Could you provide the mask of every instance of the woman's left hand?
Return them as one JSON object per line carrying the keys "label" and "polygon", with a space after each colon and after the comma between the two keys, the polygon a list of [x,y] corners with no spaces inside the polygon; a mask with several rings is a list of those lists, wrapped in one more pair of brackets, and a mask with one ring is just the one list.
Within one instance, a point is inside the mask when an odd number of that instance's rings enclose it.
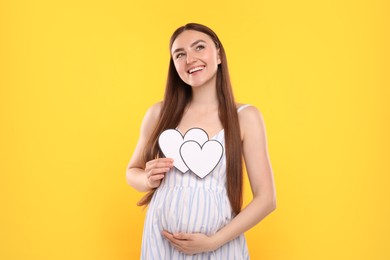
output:
{"label": "woman's left hand", "polygon": [[216,249],[215,244],[212,238],[204,234],[200,233],[177,233],[173,234],[168,232],[164,230],[162,233],[163,235],[171,244],[174,247],[179,251],[189,255],[205,252],[212,251]]}

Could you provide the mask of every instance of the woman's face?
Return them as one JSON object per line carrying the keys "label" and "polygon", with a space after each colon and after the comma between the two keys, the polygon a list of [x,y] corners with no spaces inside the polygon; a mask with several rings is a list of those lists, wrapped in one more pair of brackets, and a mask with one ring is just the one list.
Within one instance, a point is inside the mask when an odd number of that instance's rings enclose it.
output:
{"label": "woman's face", "polygon": [[211,38],[207,34],[193,30],[186,30],[179,35],[175,40],[172,45],[171,53],[177,73],[185,83],[193,87],[203,86],[215,79],[218,66],[221,62],[219,53],[219,49],[217,49],[215,44]]}

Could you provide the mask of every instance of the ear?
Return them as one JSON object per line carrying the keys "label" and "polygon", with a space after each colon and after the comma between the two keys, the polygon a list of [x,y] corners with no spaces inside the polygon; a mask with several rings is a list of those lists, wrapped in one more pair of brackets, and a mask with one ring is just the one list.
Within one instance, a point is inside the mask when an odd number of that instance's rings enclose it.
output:
{"label": "ear", "polygon": [[218,54],[217,58],[218,64],[221,64],[221,59],[220,52],[220,48],[218,48],[217,51],[217,56]]}

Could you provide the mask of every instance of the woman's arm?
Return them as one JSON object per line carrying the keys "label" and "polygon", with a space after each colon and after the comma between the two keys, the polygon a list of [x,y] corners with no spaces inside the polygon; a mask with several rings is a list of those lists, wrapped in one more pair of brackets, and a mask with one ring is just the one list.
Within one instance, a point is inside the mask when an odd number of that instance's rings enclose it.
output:
{"label": "woman's arm", "polygon": [[261,114],[256,108],[252,106],[245,109],[239,113],[243,136],[243,153],[247,171],[253,196],[252,201],[226,226],[216,233],[215,238],[216,246],[218,247],[237,237],[254,226],[269,214],[276,208],[276,194],[272,169],[268,154],[267,140],[265,126],[263,118]]}
{"label": "woman's arm", "polygon": [[173,165],[172,159],[168,158],[161,158],[154,160],[145,163],[143,159],[143,150],[153,131],[156,126],[161,109],[161,103],[157,103],[148,110],[142,122],[139,140],[126,170],[126,175],[127,183],[138,191],[146,192],[159,186],[166,173]]}
{"label": "woman's arm", "polygon": [[239,114],[240,125],[243,141],[243,154],[253,196],[253,200],[227,225],[217,232],[215,235],[208,237],[202,234],[188,234],[184,233],[176,234],[172,234],[165,232],[163,234],[178,250],[188,254],[192,254],[207,251],[212,251],[218,248],[253,227],[276,208],[276,198],[273,174],[268,154],[266,133],[264,121],[261,114],[256,108],[251,106],[243,110]]}

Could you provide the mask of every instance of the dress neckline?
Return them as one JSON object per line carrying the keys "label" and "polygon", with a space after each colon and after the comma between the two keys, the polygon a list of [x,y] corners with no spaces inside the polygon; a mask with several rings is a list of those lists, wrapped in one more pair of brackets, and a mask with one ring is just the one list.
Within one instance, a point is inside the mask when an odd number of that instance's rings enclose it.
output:
{"label": "dress neckline", "polygon": [[224,132],[224,128],[223,128],[220,130],[210,138],[208,139],[213,139],[217,137],[220,133]]}
{"label": "dress neckline", "polygon": [[[210,141],[210,139],[214,139],[222,132],[224,132],[224,128],[223,128],[216,133],[211,137],[209,135],[203,128],[197,127],[193,127],[195,128],[199,128],[206,132],[207,136],[208,135]],[[247,107],[252,106],[249,104],[244,104],[237,108],[237,113],[239,113],[239,112]],[[188,129],[183,135],[183,133],[180,129],[179,130],[177,126],[175,129],[183,136],[191,129],[193,128]]]}
{"label": "dress neckline", "polygon": [[190,130],[194,128],[198,128],[203,130],[207,135],[209,139],[209,140],[214,139],[222,132],[224,131],[224,128],[223,128],[220,130],[215,134],[211,137],[209,135],[203,128],[199,127],[193,127],[189,129],[183,134],[183,133],[180,129],[179,130],[177,126],[175,129],[176,130],[183,136]]}

